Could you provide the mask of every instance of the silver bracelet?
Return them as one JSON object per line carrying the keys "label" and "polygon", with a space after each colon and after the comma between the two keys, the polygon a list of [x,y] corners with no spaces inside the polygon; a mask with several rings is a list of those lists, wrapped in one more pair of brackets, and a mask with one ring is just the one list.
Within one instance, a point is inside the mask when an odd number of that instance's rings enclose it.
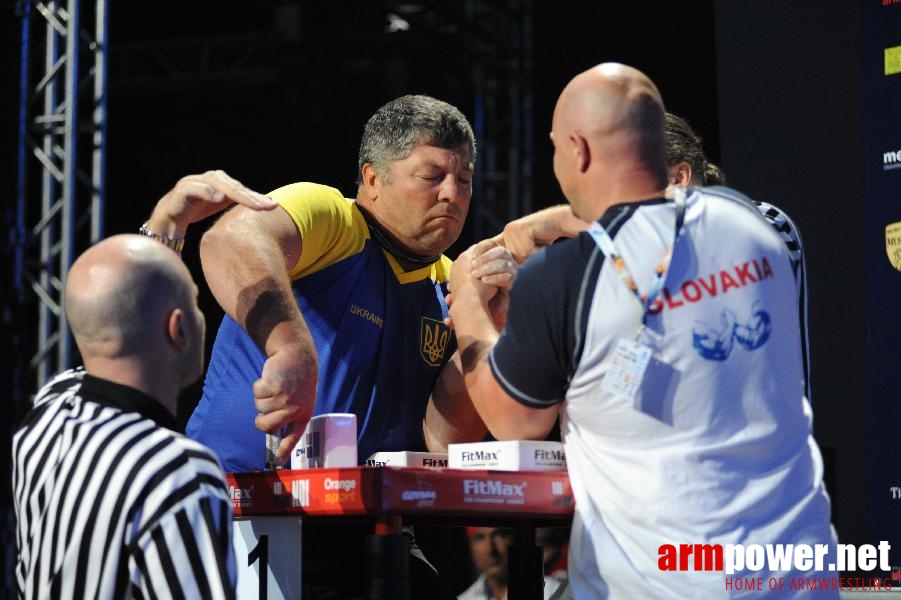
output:
{"label": "silver bracelet", "polygon": [[185,242],[185,238],[183,237],[174,239],[152,231],[148,229],[149,220],[141,226],[139,230],[140,234],[151,238],[161,243],[171,249],[177,252],[181,252]]}

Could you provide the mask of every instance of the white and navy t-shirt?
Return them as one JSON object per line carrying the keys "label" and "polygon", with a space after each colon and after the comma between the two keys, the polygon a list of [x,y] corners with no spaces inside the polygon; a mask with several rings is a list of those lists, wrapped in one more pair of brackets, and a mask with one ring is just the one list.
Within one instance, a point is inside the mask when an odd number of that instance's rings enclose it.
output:
{"label": "white and navy t-shirt", "polygon": [[767,202],[753,200],[754,204],[758,210],[776,231],[787,247],[795,275],[797,288],[799,317],[802,336],[802,350],[804,359],[806,395],[809,402],[813,403],[810,366],[807,285],[806,280],[806,274],[807,270],[802,239],[799,228],[784,210]]}
{"label": "white and navy t-shirt", "polygon": [[[819,451],[812,438],[810,411],[805,395],[796,283],[787,247],[747,198],[727,188],[689,189],[682,227],[674,244],[676,212],[674,202],[658,199],[615,206],[606,211],[599,223],[607,230],[641,294],[646,294],[659,264],[672,246],[674,254],[661,292],[647,312],[588,232],[544,249],[526,261],[513,288],[507,324],[490,357],[491,368],[501,386],[517,401],[536,408],[561,404],[561,428],[576,505],[570,557],[570,578],[575,597],[722,597],[725,575],[717,571],[668,572],[657,569],[661,544],[730,543],[834,543]],[[628,398],[602,388],[619,340],[639,341],[653,353],[636,393]],[[806,575],[789,572],[772,576]]]}

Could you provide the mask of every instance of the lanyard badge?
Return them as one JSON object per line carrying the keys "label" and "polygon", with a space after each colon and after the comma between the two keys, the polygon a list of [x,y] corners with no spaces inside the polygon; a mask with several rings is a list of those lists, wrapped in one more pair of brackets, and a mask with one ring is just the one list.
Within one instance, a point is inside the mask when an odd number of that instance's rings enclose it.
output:
{"label": "lanyard badge", "polygon": [[600,223],[594,223],[588,231],[601,251],[611,262],[626,286],[633,294],[642,306],[642,323],[638,330],[634,341],[624,338],[619,339],[601,386],[604,391],[632,400],[637,392],[653,353],[651,348],[639,341],[646,324],[650,308],[664,287],[666,277],[672,258],[674,248],[684,221],[686,196],[684,188],[676,187],[674,191],[676,213],[673,240],[655,270],[655,274],[646,294],[641,293],[635,280],[609,234]]}

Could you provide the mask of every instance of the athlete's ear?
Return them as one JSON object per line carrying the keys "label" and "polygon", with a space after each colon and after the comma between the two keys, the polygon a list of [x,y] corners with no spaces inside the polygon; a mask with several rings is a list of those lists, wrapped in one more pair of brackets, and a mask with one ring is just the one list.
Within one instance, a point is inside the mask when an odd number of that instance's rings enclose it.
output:
{"label": "athlete's ear", "polygon": [[569,139],[573,147],[575,154],[577,167],[581,173],[587,172],[591,161],[591,153],[587,138],[576,132],[572,132],[569,137]]}
{"label": "athlete's ear", "polygon": [[668,171],[669,181],[672,184],[683,187],[687,187],[691,184],[692,169],[689,163],[685,161],[682,161],[670,167]]}
{"label": "athlete's ear", "polygon": [[363,197],[371,201],[377,200],[382,183],[382,181],[376,168],[371,163],[367,163],[362,166],[361,175],[362,184],[361,189]]}

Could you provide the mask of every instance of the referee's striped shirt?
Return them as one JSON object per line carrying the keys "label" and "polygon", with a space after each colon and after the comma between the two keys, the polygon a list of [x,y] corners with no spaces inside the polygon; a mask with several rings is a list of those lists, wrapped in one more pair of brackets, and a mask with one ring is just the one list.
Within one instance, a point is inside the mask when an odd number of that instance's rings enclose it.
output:
{"label": "referee's striped shirt", "polygon": [[233,598],[237,568],[231,544],[231,506],[221,466],[211,451],[171,429],[175,421],[156,401],[139,391],[85,374],[82,368],[59,374],[38,393],[34,406],[13,441],[13,471],[18,553],[16,575],[20,598]]}

